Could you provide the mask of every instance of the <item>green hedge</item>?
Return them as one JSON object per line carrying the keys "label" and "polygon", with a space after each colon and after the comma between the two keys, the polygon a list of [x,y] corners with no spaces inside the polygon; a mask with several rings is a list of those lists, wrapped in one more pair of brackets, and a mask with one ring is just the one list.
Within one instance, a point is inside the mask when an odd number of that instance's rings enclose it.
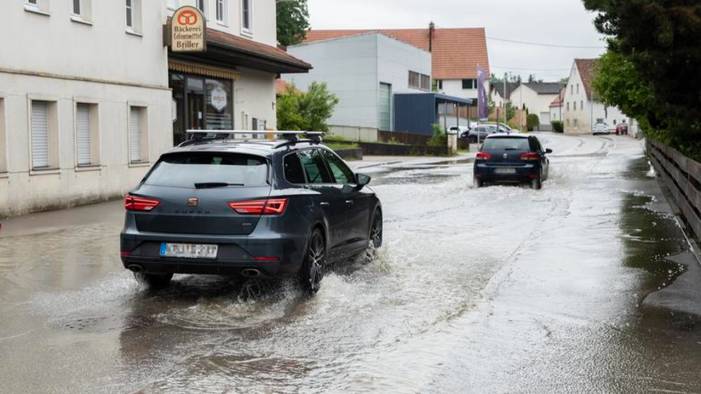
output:
{"label": "green hedge", "polygon": [[559,133],[564,133],[564,126],[562,121],[552,121],[551,124],[554,132]]}

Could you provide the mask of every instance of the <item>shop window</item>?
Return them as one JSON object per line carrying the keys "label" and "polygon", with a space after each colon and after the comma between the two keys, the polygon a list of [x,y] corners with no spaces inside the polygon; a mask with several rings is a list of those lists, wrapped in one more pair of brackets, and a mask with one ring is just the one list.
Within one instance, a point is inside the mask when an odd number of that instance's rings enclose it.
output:
{"label": "shop window", "polygon": [[99,164],[99,133],[98,108],[98,104],[76,103],[76,119],[75,123],[76,143],[76,162],[78,167],[84,167],[95,166]]}
{"label": "shop window", "polygon": [[126,12],[126,24],[127,32],[140,34],[142,30],[141,27],[141,0],[125,0]]}
{"label": "shop window", "polygon": [[146,107],[134,106],[130,106],[129,109],[128,134],[128,155],[130,164],[148,163],[148,132],[147,109]]}
{"label": "shop window", "polygon": [[250,0],[242,0],[242,32],[244,33],[251,34],[253,28],[252,24],[253,20],[253,16],[252,1]]}
{"label": "shop window", "polygon": [[31,156],[31,166],[32,170],[45,170],[58,168],[58,131],[57,106],[56,101],[31,100],[30,110]]}
{"label": "shop window", "polygon": [[5,113],[4,100],[0,97],[0,173],[7,173],[7,147],[6,143],[5,120]]}

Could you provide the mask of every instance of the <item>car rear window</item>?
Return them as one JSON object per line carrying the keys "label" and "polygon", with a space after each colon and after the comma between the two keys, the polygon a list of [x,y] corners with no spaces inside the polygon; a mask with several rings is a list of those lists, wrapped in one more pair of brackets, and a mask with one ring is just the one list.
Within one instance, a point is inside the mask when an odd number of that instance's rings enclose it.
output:
{"label": "car rear window", "polygon": [[527,138],[490,138],[485,141],[483,147],[483,151],[530,151],[530,147],[529,142]]}
{"label": "car rear window", "polygon": [[154,168],[145,181],[147,185],[193,188],[195,184],[218,183],[227,184],[233,186],[261,186],[267,184],[268,172],[268,164],[264,158],[252,155],[202,152],[189,152],[164,156]]}

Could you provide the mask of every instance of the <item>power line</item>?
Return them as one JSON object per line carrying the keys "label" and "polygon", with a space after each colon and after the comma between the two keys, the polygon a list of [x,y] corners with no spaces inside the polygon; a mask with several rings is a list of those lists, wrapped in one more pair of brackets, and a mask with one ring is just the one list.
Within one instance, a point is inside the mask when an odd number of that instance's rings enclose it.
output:
{"label": "power line", "polygon": [[606,49],[606,47],[600,46],[589,46],[567,45],[561,44],[543,43],[524,41],[515,40],[499,38],[491,37],[487,37],[488,40],[504,42],[523,45],[539,46],[544,47],[557,48],[580,49]]}
{"label": "power line", "polygon": [[569,68],[545,69],[514,67],[502,66],[492,65],[491,67],[493,68],[512,71],[511,70],[517,71],[515,70],[522,71],[530,71],[547,72],[551,72],[568,71],[571,69]]}

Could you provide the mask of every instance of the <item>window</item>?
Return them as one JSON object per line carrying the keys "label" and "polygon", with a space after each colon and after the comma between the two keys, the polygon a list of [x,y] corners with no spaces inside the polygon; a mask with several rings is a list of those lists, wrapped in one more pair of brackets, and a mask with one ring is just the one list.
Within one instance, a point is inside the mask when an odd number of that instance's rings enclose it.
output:
{"label": "window", "polygon": [[4,100],[0,97],[0,173],[7,173],[7,152],[6,141],[5,126],[5,122]]}
{"label": "window", "polygon": [[141,0],[125,0],[126,12],[126,20],[127,32],[131,33],[135,33],[139,34],[141,31]]}
{"label": "window", "polygon": [[476,86],[477,84],[475,79],[463,79],[462,82],[462,88],[463,90],[476,89]]}
{"label": "window", "polygon": [[48,15],[49,11],[49,0],[25,0],[25,10],[31,12]]}
{"label": "window", "polygon": [[243,32],[248,33],[252,31],[252,0],[242,0],[242,28]]}
{"label": "window", "polygon": [[577,127],[578,125],[578,119],[574,119],[574,126]]}
{"label": "window", "polygon": [[206,1],[208,0],[197,0],[196,3],[197,8],[204,14],[206,15]]}
{"label": "window", "polygon": [[304,170],[303,170],[301,162],[297,154],[293,153],[288,155],[284,158],[284,171],[285,177],[287,181],[293,184],[304,184],[305,182]]}
{"label": "window", "polygon": [[392,85],[384,83],[380,83],[378,109],[378,128],[383,131],[391,131],[391,105],[392,89]]}
{"label": "window", "polygon": [[566,121],[568,128],[570,125],[570,119],[566,119],[568,120]]}
{"label": "window", "polygon": [[72,0],[72,20],[78,22],[89,22],[91,18],[91,0]]}
{"label": "window", "polygon": [[329,184],[333,182],[331,176],[328,172],[322,156],[316,148],[312,150],[307,150],[299,152],[299,155],[302,166],[306,175],[307,183],[312,184]]}
{"label": "window", "polygon": [[99,162],[99,147],[98,120],[97,104],[76,103],[76,120],[75,124],[76,138],[76,161],[78,167],[96,166]]}
{"label": "window", "polygon": [[148,137],[147,112],[145,107],[131,106],[129,107],[128,138],[128,151],[129,163],[131,164],[148,163]]}
{"label": "window", "polygon": [[422,74],[421,75],[421,84],[420,88],[423,90],[428,91],[430,90],[431,81],[430,76]]}
{"label": "window", "polygon": [[174,187],[192,188],[199,184],[206,187],[206,184],[225,184],[247,186],[262,186],[268,183],[268,164],[264,158],[252,155],[200,152],[185,152],[166,155],[161,159],[145,181],[147,185]]}
{"label": "window", "polygon": [[30,126],[31,138],[31,166],[32,170],[44,170],[58,167],[58,123],[57,119],[56,102],[51,101],[33,100],[31,102]]}
{"label": "window", "polygon": [[574,93],[574,85],[570,85],[570,94],[573,95]]}
{"label": "window", "polygon": [[584,110],[584,108],[583,101],[580,101],[580,110]]}
{"label": "window", "polygon": [[227,9],[227,0],[216,0],[216,20],[221,23],[225,23],[226,19]]}
{"label": "window", "polygon": [[566,105],[567,111],[571,110],[570,109],[570,104],[568,101]]}
{"label": "window", "polygon": [[344,162],[331,152],[326,150],[323,150],[326,160],[336,183],[345,185],[355,183],[354,177],[355,178],[354,174],[347,166]]}
{"label": "window", "polygon": [[578,95],[579,93],[579,84],[576,85],[576,91]]}
{"label": "window", "polygon": [[410,88],[414,88],[419,89],[420,87],[420,74],[416,72],[412,71],[409,71],[408,78],[408,84]]}

